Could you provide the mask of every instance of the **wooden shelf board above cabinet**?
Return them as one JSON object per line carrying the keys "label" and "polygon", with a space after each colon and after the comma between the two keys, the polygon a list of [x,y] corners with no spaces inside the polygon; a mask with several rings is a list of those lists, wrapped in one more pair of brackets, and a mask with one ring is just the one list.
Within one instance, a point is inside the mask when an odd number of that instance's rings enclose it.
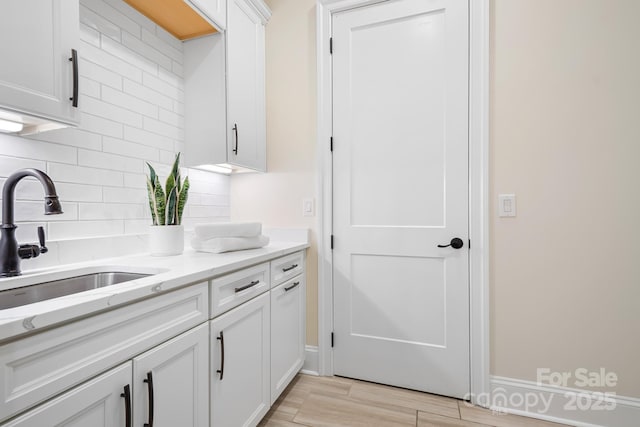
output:
{"label": "wooden shelf board above cabinet", "polygon": [[124,1],[164,29],[180,40],[186,40],[218,32],[215,28],[186,3],[182,0],[124,0]]}

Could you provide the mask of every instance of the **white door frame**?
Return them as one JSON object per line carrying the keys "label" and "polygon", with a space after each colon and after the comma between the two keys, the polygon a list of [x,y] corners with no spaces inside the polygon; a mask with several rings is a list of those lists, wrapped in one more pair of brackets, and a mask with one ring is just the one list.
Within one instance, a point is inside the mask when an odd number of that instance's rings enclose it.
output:
{"label": "white door frame", "polygon": [[[489,0],[470,0],[470,34],[469,139],[469,232],[471,243],[469,263],[470,287],[470,344],[471,400],[474,404],[488,406],[490,389],[489,340],[489,126]],[[330,242],[332,226],[332,159],[329,147],[332,130],[332,66],[329,48],[329,39],[332,32],[331,23],[333,14],[345,10],[391,0],[317,0],[317,127],[318,261],[318,354],[320,375],[333,375],[333,365],[331,343],[331,333],[333,329],[333,307],[332,256]]]}

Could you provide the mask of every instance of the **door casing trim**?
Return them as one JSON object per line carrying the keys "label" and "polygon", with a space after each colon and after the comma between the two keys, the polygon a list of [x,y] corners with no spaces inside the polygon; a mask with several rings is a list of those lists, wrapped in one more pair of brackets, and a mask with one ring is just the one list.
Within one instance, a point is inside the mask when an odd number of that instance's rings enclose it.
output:
{"label": "door casing trim", "polygon": [[[469,232],[471,247],[469,256],[470,292],[470,400],[475,404],[486,406],[490,400],[489,252],[489,19],[490,15],[489,0],[470,0],[469,57],[470,76],[469,87]],[[318,254],[318,365],[320,375],[333,375],[333,355],[331,345],[331,333],[333,329],[333,296],[331,239],[332,221],[332,157],[329,144],[332,133],[332,93],[331,56],[329,50],[329,39],[332,33],[331,22],[333,13],[391,0],[317,0],[316,10],[317,38],[317,165],[316,188],[318,196],[317,210]]]}

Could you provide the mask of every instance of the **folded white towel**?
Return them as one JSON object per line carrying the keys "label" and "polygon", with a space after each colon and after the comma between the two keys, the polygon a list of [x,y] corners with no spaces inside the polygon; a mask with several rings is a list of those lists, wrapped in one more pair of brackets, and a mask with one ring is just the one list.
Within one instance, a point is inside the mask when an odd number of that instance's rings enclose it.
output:
{"label": "folded white towel", "polygon": [[269,237],[262,235],[252,237],[224,237],[208,239],[205,240],[195,237],[191,240],[191,244],[194,249],[198,251],[205,252],[218,253],[265,247],[269,242]]}
{"label": "folded white towel", "polygon": [[205,223],[201,224],[196,224],[194,228],[195,237],[205,240],[214,238],[231,237],[256,237],[261,235],[262,229],[261,223]]}

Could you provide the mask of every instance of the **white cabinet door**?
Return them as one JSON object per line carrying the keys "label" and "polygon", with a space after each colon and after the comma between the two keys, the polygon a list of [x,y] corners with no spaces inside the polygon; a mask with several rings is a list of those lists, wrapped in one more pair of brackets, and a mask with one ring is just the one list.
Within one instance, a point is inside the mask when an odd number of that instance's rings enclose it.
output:
{"label": "white cabinet door", "polygon": [[[131,392],[131,362],[127,362],[71,390],[3,425],[5,427],[40,427],[44,426],[73,427],[118,427],[125,426],[127,403],[124,393],[124,388],[128,387]],[[129,395],[129,405],[131,400]]]}
{"label": "white cabinet door", "polygon": [[150,425],[157,427],[204,427],[208,425],[208,367],[208,357],[209,335],[208,324],[205,323],[170,340],[152,349],[133,359],[133,372],[134,396],[133,417],[135,426]]}
{"label": "white cabinet door", "polygon": [[72,125],[78,124],[79,112],[72,105],[74,72],[73,74],[72,49],[78,49],[79,33],[79,0],[27,0],[25,1],[5,1],[0,4],[0,51],[2,62],[0,69],[0,109],[9,110],[10,114],[4,113],[0,116],[18,121],[24,114]]}
{"label": "white cabinet door", "polygon": [[305,281],[304,276],[300,275],[278,286],[270,291],[271,297],[271,404],[275,401],[301,368],[304,361],[305,329],[305,308],[306,304],[305,291]]}
{"label": "white cabinet door", "polygon": [[184,0],[188,4],[215,27],[220,31],[224,31],[226,27],[226,0]]}
{"label": "white cabinet door", "polygon": [[269,292],[267,292],[211,321],[211,427],[242,426],[255,426],[267,412],[270,406],[270,326],[270,309]]}
{"label": "white cabinet door", "polygon": [[227,41],[227,141],[228,163],[266,172],[265,76],[264,39],[265,29],[260,16],[247,0],[228,0]]}

